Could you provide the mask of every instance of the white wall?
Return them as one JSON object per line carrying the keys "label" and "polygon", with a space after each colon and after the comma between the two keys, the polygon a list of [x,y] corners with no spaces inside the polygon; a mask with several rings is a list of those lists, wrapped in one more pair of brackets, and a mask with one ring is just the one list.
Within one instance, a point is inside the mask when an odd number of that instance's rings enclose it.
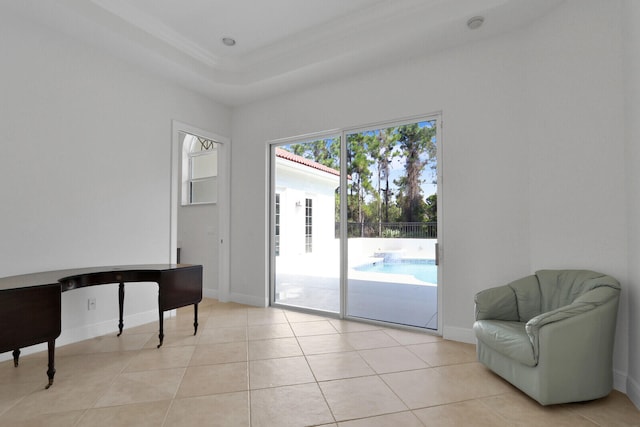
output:
{"label": "white wall", "polygon": [[[169,262],[171,119],[229,134],[230,110],[194,93],[186,91],[55,32],[4,11],[0,16],[0,99],[0,186],[1,202],[0,276],[82,266]],[[117,288],[110,285],[63,293],[63,333],[59,341],[63,343],[117,328]],[[157,318],[157,286],[150,284],[128,285],[125,310],[129,323]],[[97,297],[97,310],[89,312],[85,306],[89,295]]]}
{"label": "white wall", "polygon": [[[231,253],[232,294],[241,301],[267,301],[266,273],[267,201],[265,142],[272,139],[441,111],[444,124],[443,150],[438,154],[445,172],[441,183],[443,228],[440,232],[443,251],[444,337],[472,341],[473,295],[483,288],[504,283],[543,268],[590,268],[614,275],[628,289],[624,159],[622,61],[619,2],[585,1],[572,0],[528,27],[503,36],[449,50],[409,63],[393,64],[388,67],[233,110],[232,206]],[[621,306],[615,355],[616,387],[624,388],[628,350],[627,294],[625,290]],[[248,261],[254,268],[245,268]]]}
{"label": "white wall", "polygon": [[626,149],[625,153],[627,177],[628,236],[629,242],[628,260],[629,274],[628,280],[629,315],[628,342],[629,352],[629,364],[627,384],[627,394],[640,408],[640,335],[637,330],[640,323],[640,226],[637,220],[640,216],[640,149],[640,81],[640,28],[637,24],[640,19],[640,3],[635,0],[624,0],[623,5],[623,22],[625,70],[625,109]]}
{"label": "white wall", "polygon": [[627,223],[624,160],[624,122],[621,17],[620,2],[593,1],[584,2],[572,1],[535,25],[529,33],[529,43],[523,48],[530,66],[526,68],[525,97],[527,101],[530,172],[530,198],[531,265],[533,270],[541,268],[587,268],[610,274],[618,279],[623,285],[616,338],[615,367],[616,382],[624,384],[628,362],[628,320]]}

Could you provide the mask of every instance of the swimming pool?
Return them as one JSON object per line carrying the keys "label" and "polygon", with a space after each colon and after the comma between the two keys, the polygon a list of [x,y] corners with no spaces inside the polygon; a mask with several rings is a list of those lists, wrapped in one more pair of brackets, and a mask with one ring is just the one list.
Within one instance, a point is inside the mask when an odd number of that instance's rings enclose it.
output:
{"label": "swimming pool", "polygon": [[401,274],[413,276],[419,280],[430,283],[437,284],[437,267],[435,264],[435,260],[427,259],[429,260],[404,260],[401,262],[386,263],[381,261],[372,264],[368,264],[356,267],[354,269],[358,271],[388,274]]}

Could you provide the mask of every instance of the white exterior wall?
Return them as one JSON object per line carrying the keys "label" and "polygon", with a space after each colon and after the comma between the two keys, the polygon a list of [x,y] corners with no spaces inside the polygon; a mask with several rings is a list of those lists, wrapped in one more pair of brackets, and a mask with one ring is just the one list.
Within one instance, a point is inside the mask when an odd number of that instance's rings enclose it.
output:
{"label": "white exterior wall", "polygon": [[276,192],[280,193],[280,256],[291,256],[305,254],[305,199],[312,198],[312,246],[313,254],[334,253],[336,246],[335,231],[335,200],[334,193],[339,184],[339,177],[334,175],[283,159],[276,158],[277,181],[276,186]]}

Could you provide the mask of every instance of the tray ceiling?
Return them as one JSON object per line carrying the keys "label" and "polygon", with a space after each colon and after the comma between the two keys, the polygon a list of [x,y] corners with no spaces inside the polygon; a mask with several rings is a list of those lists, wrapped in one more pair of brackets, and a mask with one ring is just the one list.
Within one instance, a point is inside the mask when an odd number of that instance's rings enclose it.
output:
{"label": "tray ceiling", "polygon": [[[436,51],[506,32],[529,23],[558,5],[562,0],[245,0],[63,0],[44,2],[37,0],[21,0],[0,6],[21,14],[151,70],[224,103],[237,105],[305,86],[430,54]],[[484,25],[475,31],[466,27],[467,20],[477,14],[485,17]],[[237,43],[230,48],[222,43],[222,37],[232,37]]]}

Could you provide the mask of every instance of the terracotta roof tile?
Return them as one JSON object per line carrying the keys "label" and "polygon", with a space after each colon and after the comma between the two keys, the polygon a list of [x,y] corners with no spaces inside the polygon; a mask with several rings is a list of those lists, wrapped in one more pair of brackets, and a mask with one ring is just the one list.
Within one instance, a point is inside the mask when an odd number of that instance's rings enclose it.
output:
{"label": "terracotta roof tile", "polygon": [[305,158],[301,156],[292,153],[283,149],[276,147],[275,153],[277,157],[291,161],[300,164],[334,175],[339,176],[340,172],[337,170]]}

